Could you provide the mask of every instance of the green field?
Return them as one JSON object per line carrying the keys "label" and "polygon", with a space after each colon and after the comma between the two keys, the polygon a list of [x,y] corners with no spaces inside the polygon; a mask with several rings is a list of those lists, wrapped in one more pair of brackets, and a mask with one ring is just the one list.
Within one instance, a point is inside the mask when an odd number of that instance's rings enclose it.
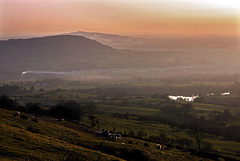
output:
{"label": "green field", "polygon": [[[180,137],[181,138],[190,138],[188,137],[190,136],[185,133],[190,130],[179,130],[175,127],[172,133],[172,128],[168,125],[150,121],[143,121],[135,120],[134,118],[126,119],[122,119],[114,117],[110,117],[109,115],[96,115],[100,121],[99,130],[105,129],[118,131],[122,133],[128,133],[130,129],[134,131],[136,135],[139,130],[143,130],[147,134],[146,139],[148,138],[152,135],[157,136],[161,133],[163,133],[167,134],[167,137],[172,138]],[[216,137],[211,135],[207,135],[207,137],[203,140],[205,140],[212,143],[213,145],[213,149],[217,151],[221,148],[221,153],[228,156],[233,156],[239,159],[240,159],[239,150],[240,152],[240,144],[239,142],[231,141],[227,141],[225,140],[221,137],[216,138]],[[86,117],[82,117],[84,118],[80,121],[82,124],[90,126],[90,120]]]}

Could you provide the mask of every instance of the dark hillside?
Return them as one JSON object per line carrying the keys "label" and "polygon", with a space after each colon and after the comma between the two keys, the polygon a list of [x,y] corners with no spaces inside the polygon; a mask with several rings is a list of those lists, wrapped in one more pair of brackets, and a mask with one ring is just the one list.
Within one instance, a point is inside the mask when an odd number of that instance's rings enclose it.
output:
{"label": "dark hillside", "polygon": [[112,64],[117,63],[120,58],[116,59],[119,55],[120,56],[118,51],[108,46],[102,44],[96,41],[85,38],[81,36],[75,36],[63,35],[61,36],[53,36],[40,38],[24,39],[13,39],[6,41],[0,41],[0,77],[4,76],[5,78],[8,76],[21,76],[21,72],[28,70],[47,71],[73,71],[85,69],[98,68],[103,68],[105,63],[108,63],[110,59]]}

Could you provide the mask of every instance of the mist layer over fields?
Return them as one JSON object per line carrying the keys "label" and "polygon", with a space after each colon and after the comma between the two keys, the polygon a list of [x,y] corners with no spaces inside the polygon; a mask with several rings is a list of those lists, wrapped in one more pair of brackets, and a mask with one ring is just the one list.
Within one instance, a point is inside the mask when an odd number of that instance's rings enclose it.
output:
{"label": "mist layer over fields", "polygon": [[240,58],[238,43],[237,39],[233,37],[183,37],[143,38],[136,38],[124,36],[78,32],[73,35],[64,35],[25,39],[13,39],[0,41],[1,67],[0,72],[1,80],[12,79],[58,77],[77,80],[86,79],[129,79],[138,77],[145,78],[167,78],[190,77],[194,76],[205,77],[210,75],[239,74]]}

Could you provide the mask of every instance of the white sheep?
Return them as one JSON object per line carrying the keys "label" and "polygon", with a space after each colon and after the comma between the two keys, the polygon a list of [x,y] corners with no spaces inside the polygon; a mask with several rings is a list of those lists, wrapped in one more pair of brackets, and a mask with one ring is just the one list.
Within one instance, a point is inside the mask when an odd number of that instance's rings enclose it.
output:
{"label": "white sheep", "polygon": [[31,119],[34,120],[36,119],[35,116],[30,116]]}

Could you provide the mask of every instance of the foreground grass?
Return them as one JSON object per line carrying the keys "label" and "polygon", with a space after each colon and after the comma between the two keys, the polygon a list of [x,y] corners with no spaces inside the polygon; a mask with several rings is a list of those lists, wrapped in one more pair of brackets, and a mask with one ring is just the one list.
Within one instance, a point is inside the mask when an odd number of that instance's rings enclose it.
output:
{"label": "foreground grass", "polygon": [[[145,157],[152,161],[157,160],[202,160],[202,158],[190,154],[190,152],[185,152],[175,149],[164,150],[160,151],[156,149],[156,144],[154,143],[148,142],[149,146],[143,146],[147,141],[130,138],[124,138],[120,141],[115,140],[111,141],[101,137],[97,137],[80,125],[65,121],[66,122],[59,122],[55,119],[46,117],[40,118],[38,123],[13,116],[14,111],[0,109],[0,159],[3,160],[65,160],[63,159],[72,160],[123,160],[132,157],[136,159],[136,157]],[[134,143],[127,144],[130,140]],[[208,160],[205,157],[204,160]]]}
{"label": "foreground grass", "polygon": [[[75,132],[74,130],[66,128],[62,126],[48,123],[40,120],[38,124],[29,120],[25,120],[18,117],[12,117],[12,111],[1,110],[0,133],[1,146],[0,144],[0,154],[1,158],[9,159],[14,158],[18,160],[23,160],[27,157],[31,158],[34,160],[61,160],[64,156],[73,155],[79,156],[83,160],[112,160],[118,158],[103,153],[79,146],[73,144],[68,141],[68,139],[73,138],[81,138],[81,140],[91,140],[91,138],[87,135],[80,132]],[[28,131],[31,126],[32,130]],[[64,138],[68,136],[70,138]]]}

